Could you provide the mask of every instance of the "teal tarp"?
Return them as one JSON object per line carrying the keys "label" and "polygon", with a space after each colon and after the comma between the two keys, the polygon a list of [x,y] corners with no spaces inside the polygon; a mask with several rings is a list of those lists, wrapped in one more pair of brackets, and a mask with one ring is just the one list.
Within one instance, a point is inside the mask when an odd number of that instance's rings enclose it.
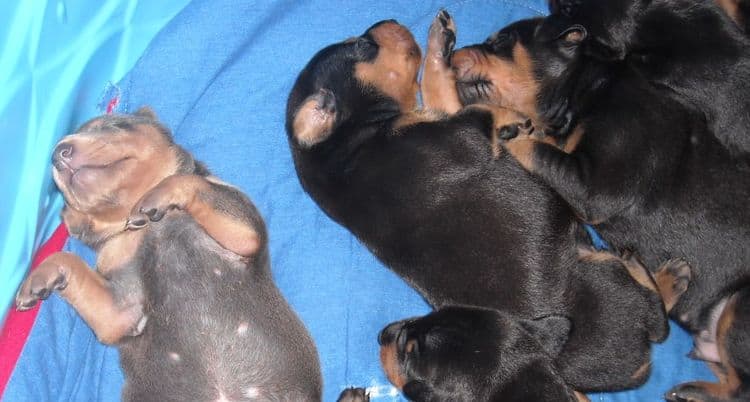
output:
{"label": "teal tarp", "polygon": [[97,105],[100,101],[107,82],[116,82],[130,69],[151,39],[189,0],[140,1],[136,0],[2,0],[0,4],[0,116],[0,317],[4,316],[18,285],[25,274],[33,251],[51,232],[59,222],[58,213],[61,203],[51,180],[48,161],[50,149],[58,138],[98,112]]}

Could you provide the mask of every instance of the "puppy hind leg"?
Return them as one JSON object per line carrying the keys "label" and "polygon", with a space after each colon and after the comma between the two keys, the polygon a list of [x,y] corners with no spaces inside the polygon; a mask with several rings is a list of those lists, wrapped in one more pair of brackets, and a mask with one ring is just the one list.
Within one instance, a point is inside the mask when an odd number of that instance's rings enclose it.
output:
{"label": "puppy hind leg", "polygon": [[668,391],[665,397],[668,401],[684,402],[689,401],[715,402],[713,401],[732,402],[747,401],[750,396],[750,347],[746,341],[750,333],[750,289],[742,289],[729,300],[719,319],[716,337],[721,369],[718,383],[699,381],[681,384]]}

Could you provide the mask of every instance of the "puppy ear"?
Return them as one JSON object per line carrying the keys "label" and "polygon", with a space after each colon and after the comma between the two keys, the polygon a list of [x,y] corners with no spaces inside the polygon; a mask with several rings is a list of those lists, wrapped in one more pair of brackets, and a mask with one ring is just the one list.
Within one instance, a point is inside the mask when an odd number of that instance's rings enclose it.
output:
{"label": "puppy ear", "polygon": [[330,90],[322,88],[319,91],[305,99],[297,111],[294,118],[292,128],[294,137],[300,145],[308,148],[325,140],[333,131],[336,122],[337,112],[336,98]]}
{"label": "puppy ear", "polygon": [[557,38],[561,40],[570,45],[577,45],[583,42],[587,38],[588,34],[586,28],[579,24],[574,24],[563,31]]}
{"label": "puppy ear", "polygon": [[158,118],[155,112],[148,106],[142,106],[132,114],[135,116],[137,116],[145,118],[150,120],[157,121],[158,121]]}
{"label": "puppy ear", "polygon": [[572,328],[572,323],[569,318],[558,315],[552,315],[530,320],[520,320],[521,326],[533,336],[552,357],[557,356],[560,352],[567,341],[568,341],[570,332]]}

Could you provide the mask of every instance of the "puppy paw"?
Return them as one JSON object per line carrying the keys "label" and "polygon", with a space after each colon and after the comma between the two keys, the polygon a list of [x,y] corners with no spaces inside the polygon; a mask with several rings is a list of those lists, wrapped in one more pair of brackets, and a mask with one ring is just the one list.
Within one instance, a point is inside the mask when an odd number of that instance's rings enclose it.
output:
{"label": "puppy paw", "polygon": [[29,275],[21,285],[16,295],[15,302],[17,310],[22,311],[30,309],[36,305],[38,301],[47,299],[53,291],[64,289],[68,284],[65,272],[65,267],[56,262],[54,255],[44,261],[33,271]]}
{"label": "puppy paw", "polygon": [[692,276],[690,265],[682,259],[676,258],[668,261],[659,266],[654,273],[654,278],[667,310],[669,312],[677,302],[682,294],[687,290]]}
{"label": "puppy paw", "polygon": [[428,38],[427,55],[431,62],[436,62],[447,68],[450,64],[450,58],[455,46],[456,40],[456,26],[454,21],[448,12],[444,9],[439,11],[432,23],[429,29]]}
{"label": "puppy paw", "polygon": [[195,196],[198,188],[202,183],[203,179],[197,176],[188,175],[184,176],[177,175],[166,178],[155,187],[146,193],[141,199],[132,209],[126,223],[126,229],[131,230],[137,230],[143,228],[150,222],[155,222],[160,221],[170,210],[185,210],[189,203],[191,203]]}
{"label": "puppy paw", "polygon": [[685,383],[677,386],[668,391],[665,395],[665,400],[672,402],[703,402],[714,401],[715,399],[711,398],[706,392],[705,388],[696,383]]}
{"label": "puppy paw", "polygon": [[497,138],[502,141],[507,141],[522,135],[529,135],[534,132],[534,128],[531,119],[527,119],[524,121],[518,121],[500,126],[497,130]]}
{"label": "puppy paw", "polygon": [[369,402],[370,400],[369,396],[364,388],[356,388],[352,387],[346,389],[342,392],[336,402]]}

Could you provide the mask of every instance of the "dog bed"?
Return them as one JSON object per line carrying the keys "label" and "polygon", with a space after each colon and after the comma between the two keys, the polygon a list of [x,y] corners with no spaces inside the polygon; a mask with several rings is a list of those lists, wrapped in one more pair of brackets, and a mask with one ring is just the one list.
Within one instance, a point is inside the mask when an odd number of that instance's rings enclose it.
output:
{"label": "dog bed", "polygon": [[[43,121],[44,127],[18,123],[27,129],[6,135],[4,173],[22,166],[21,175],[2,186],[4,200],[18,200],[0,223],[3,266],[16,269],[2,272],[0,300],[8,306],[29,262],[35,234],[48,239],[38,256],[63,248],[80,254],[93,264],[93,252],[69,237],[56,219],[61,203],[49,176],[49,154],[56,139],[84,120],[104,111],[130,112],[142,105],[151,105],[164,123],[174,131],[176,141],[189,149],[219,177],[241,188],[253,199],[269,227],[272,268],[279,287],[305,323],[317,344],[324,377],[324,401],[334,401],[343,388],[354,385],[367,387],[374,401],[402,400],[385,378],[378,362],[377,332],[388,322],[428,312],[429,308],[415,292],[378,262],[352,235],[326,217],[302,190],[295,175],[284,129],[285,101],[298,72],[316,51],[331,43],[357,35],[379,19],[395,18],[411,29],[423,47],[431,20],[441,6],[453,14],[458,26],[458,46],[479,41],[512,20],[546,13],[545,0],[518,0],[415,2],[385,0],[377,2],[273,1],[192,0],[158,34],[124,78],[109,86],[106,81],[135,55],[133,27],[85,33],[86,27],[58,23],[72,17],[63,0],[49,3],[38,32],[59,40],[83,32],[80,45],[97,38],[104,44],[127,49],[111,71],[95,70],[93,61],[110,60],[113,50],[102,45],[85,55],[76,82],[36,96],[30,108],[16,111],[14,118]],[[117,401],[123,381],[116,349],[99,344],[90,329],[64,301],[54,295],[31,313],[8,312],[0,342],[5,378],[0,378],[4,401]],[[653,372],[648,384],[634,391],[590,395],[593,401],[659,401],[666,390],[680,381],[714,378],[703,364],[686,357],[693,344],[683,330],[673,325],[669,341],[655,347]],[[122,23],[118,16],[138,25],[150,17],[151,25],[137,36],[142,42],[162,21],[154,16],[170,16],[185,3],[169,7],[111,0],[91,7],[110,7],[109,20],[97,13],[90,18]],[[50,64],[58,57],[50,43],[40,43]],[[7,43],[16,38],[12,28],[0,32]],[[16,264],[6,262],[6,256],[15,256]],[[14,4],[19,15],[26,6]],[[26,138],[14,138],[24,132],[30,133]],[[65,75],[49,79],[66,80]]]}

